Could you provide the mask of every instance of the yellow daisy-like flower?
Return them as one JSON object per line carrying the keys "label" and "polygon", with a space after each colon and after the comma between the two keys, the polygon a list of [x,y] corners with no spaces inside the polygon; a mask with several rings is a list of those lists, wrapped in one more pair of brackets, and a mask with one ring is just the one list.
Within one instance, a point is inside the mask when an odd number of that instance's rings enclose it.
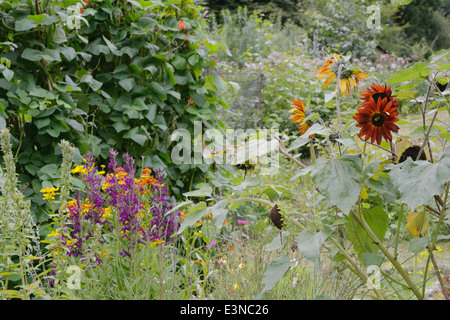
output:
{"label": "yellow daisy-like flower", "polygon": [[299,126],[298,127],[301,134],[302,135],[310,128],[312,124],[309,120],[305,120],[307,117],[306,108],[304,104],[300,99],[298,100],[292,99],[293,104],[293,108],[287,112],[292,113],[294,114],[289,117],[289,119],[294,123],[299,122]]}
{"label": "yellow daisy-like flower", "polygon": [[348,69],[346,68],[342,57],[337,56],[339,55],[334,54],[333,59],[325,60],[325,65],[318,69],[314,74],[320,74],[318,80],[326,79],[322,87],[325,87],[332,83],[337,77],[339,65],[342,65],[340,78],[339,82],[339,86],[341,91],[342,96],[347,93],[351,96],[351,85],[355,90],[357,87],[359,82],[363,78],[369,78],[366,74],[361,71]]}
{"label": "yellow daisy-like flower", "polygon": [[59,233],[53,230],[50,234],[47,235],[47,237],[58,236],[59,236]]}
{"label": "yellow daisy-like flower", "polygon": [[48,188],[49,187],[40,190],[40,192],[44,194],[43,199],[46,200],[54,200],[55,198],[55,192],[59,190],[59,187],[55,188],[56,187]]}
{"label": "yellow daisy-like flower", "polygon": [[87,174],[88,171],[85,166],[81,165],[77,166],[72,170],[71,171],[72,174],[78,173]]}

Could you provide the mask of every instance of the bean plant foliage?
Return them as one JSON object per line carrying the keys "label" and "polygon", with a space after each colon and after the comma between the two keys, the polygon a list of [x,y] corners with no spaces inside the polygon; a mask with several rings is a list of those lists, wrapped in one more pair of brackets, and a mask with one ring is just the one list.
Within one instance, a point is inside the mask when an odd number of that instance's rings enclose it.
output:
{"label": "bean plant foliage", "polygon": [[[176,196],[189,188],[189,180],[201,181],[202,174],[209,170],[209,164],[174,166],[170,158],[170,135],[173,130],[182,128],[193,131],[193,121],[204,121],[216,125],[216,107],[221,104],[227,106],[218,93],[227,89],[227,83],[219,77],[215,78],[202,73],[215,63],[211,55],[226,48],[200,35],[202,27],[202,8],[189,1],[105,1],[87,0],[45,1],[1,1],[0,78],[0,128],[9,127],[21,182],[31,186],[24,191],[26,196],[34,196],[32,204],[33,208],[44,203],[38,192],[42,188],[58,186],[58,164],[61,159],[61,151],[57,144],[63,138],[76,145],[74,161],[80,163],[84,154],[88,151],[107,162],[109,148],[125,152],[142,161],[144,166],[154,168],[159,167],[167,169],[169,183]],[[47,219],[45,215],[38,219]]]}

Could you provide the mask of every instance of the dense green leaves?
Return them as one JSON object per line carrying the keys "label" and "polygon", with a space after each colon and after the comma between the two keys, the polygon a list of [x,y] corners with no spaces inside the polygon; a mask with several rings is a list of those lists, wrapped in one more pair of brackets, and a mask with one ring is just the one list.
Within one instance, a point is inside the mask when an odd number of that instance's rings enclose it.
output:
{"label": "dense green leaves", "polygon": [[[210,58],[210,44],[200,32],[206,22],[199,23],[201,8],[191,5],[175,10],[174,4],[162,2],[153,3],[150,11],[148,2],[136,1],[113,4],[109,2],[92,0],[85,5],[82,13],[74,12],[74,1],[37,3],[38,8],[26,1],[12,2],[6,10],[2,5],[2,19],[6,22],[0,26],[2,34],[9,35],[13,42],[2,40],[0,54],[0,92],[2,108],[0,112],[0,127],[7,125],[3,118],[25,119],[11,124],[13,146],[19,154],[26,150],[33,150],[33,157],[23,157],[18,170],[22,178],[37,185],[33,190],[37,194],[42,185],[51,186],[60,183],[47,173],[40,173],[36,168],[57,163],[59,156],[54,151],[59,140],[64,138],[78,147],[76,161],[81,160],[81,155],[89,151],[105,161],[110,148],[131,154],[135,159],[143,159],[144,165],[166,168],[168,183],[178,198],[190,186],[203,181],[208,164],[194,174],[197,165],[187,165],[182,169],[172,164],[170,157],[171,142],[170,135],[173,130],[184,128],[192,132],[195,121],[208,121],[215,125],[217,103],[225,104],[218,94],[227,90],[227,84],[223,79],[215,80],[203,73]],[[180,30],[176,25],[181,17],[186,24],[186,29]],[[218,45],[215,52],[224,46]]]}

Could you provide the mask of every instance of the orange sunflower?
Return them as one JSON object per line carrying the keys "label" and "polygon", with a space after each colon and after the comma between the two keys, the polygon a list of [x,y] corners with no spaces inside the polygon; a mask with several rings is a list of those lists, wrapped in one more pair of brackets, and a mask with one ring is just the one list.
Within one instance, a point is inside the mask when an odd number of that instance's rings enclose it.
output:
{"label": "orange sunflower", "polygon": [[379,99],[375,102],[374,98],[370,96],[368,105],[358,108],[356,114],[353,118],[359,123],[355,126],[362,128],[359,133],[359,137],[365,136],[364,140],[368,141],[370,139],[373,144],[375,140],[379,145],[383,137],[384,137],[386,141],[392,141],[391,131],[398,132],[399,128],[395,123],[400,119],[397,118],[398,114],[397,108],[393,105],[393,101],[388,101],[387,98]]}
{"label": "orange sunflower", "polygon": [[347,69],[344,62],[342,58],[335,54],[334,53],[333,58],[325,61],[325,65],[318,69],[314,74],[320,74],[318,80],[326,79],[323,85],[325,87],[332,83],[336,78],[338,73],[338,69],[340,64],[342,65],[340,78],[339,82],[339,86],[341,90],[342,97],[346,93],[351,94],[351,85],[355,90],[357,87],[359,82],[363,78],[369,78],[366,74],[361,71]]}
{"label": "orange sunflower", "polygon": [[364,101],[360,103],[360,107],[364,107],[368,105],[369,103],[370,98],[371,98],[375,99],[374,100],[376,104],[380,98],[381,99],[387,98],[387,102],[391,101],[393,102],[393,106],[397,108],[399,106],[399,102],[393,99],[397,96],[392,95],[391,87],[389,85],[389,87],[385,85],[377,85],[374,83],[372,83],[371,87],[366,89],[364,92],[360,93],[361,97],[360,99]]}
{"label": "orange sunflower", "polygon": [[305,120],[307,116],[306,109],[304,104],[300,99],[298,100],[292,99],[294,109],[293,107],[289,112],[294,114],[289,117],[289,118],[293,123],[300,122],[298,127],[301,134],[302,135],[310,128],[312,124],[309,120]]}

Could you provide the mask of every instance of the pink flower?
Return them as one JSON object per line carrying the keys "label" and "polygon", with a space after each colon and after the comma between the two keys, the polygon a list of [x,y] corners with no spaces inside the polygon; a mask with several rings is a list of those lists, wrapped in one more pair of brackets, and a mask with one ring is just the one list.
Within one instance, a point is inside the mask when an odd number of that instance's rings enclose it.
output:
{"label": "pink flower", "polygon": [[212,241],[207,245],[205,246],[209,249],[212,248],[216,243],[218,241],[214,240]]}
{"label": "pink flower", "polygon": [[237,220],[238,223],[242,225],[245,225],[249,223],[246,221],[241,220]]}

